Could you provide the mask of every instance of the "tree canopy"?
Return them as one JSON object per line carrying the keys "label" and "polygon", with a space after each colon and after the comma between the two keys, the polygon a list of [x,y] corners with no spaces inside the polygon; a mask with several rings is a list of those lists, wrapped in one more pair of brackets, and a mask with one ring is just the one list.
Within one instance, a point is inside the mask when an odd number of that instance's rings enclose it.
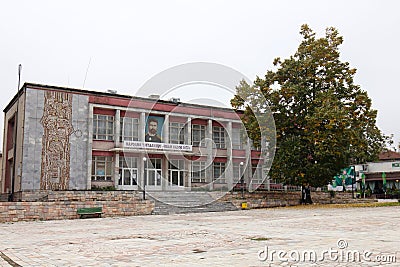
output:
{"label": "tree canopy", "polygon": [[274,70],[268,70],[263,78],[257,77],[252,86],[243,81],[237,86],[237,94],[231,101],[232,106],[237,109],[244,109],[243,122],[249,136],[257,146],[260,141],[260,131],[252,110],[262,110],[268,104],[275,120],[276,130],[276,148],[275,157],[269,174],[271,178],[289,184],[299,184],[307,182],[315,186],[326,185],[339,170],[351,164],[361,163],[375,160],[384,146],[385,137],[376,125],[377,111],[371,108],[372,102],[367,93],[354,83],[355,68],[351,68],[349,63],[341,61],[339,47],[343,42],[343,38],[334,27],[326,28],[325,37],[317,38],[314,31],[307,25],[302,25],[300,33],[302,40],[296,52],[287,59],[276,58],[273,62]]}

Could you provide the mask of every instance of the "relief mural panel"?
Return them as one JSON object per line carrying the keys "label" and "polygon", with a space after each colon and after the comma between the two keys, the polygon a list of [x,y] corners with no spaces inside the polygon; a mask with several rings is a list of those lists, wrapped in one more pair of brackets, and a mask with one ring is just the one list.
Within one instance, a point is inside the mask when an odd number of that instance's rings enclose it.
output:
{"label": "relief mural panel", "polygon": [[40,189],[45,190],[68,190],[70,177],[70,135],[74,132],[72,122],[72,94],[62,92],[46,91],[45,93],[44,108],[43,115],[41,119],[41,123],[44,129],[42,141],[41,173],[40,184]]}

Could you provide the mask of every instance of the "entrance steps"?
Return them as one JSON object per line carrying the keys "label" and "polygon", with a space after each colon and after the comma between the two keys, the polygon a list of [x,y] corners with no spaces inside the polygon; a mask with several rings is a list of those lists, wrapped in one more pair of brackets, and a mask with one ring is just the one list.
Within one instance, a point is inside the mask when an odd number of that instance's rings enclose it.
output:
{"label": "entrance steps", "polygon": [[217,200],[220,196],[214,192],[204,192],[182,191],[162,191],[158,192],[148,192],[148,196],[155,200],[155,205],[153,214],[157,215],[180,214],[185,213],[208,212],[228,211],[237,210],[237,208],[230,202],[222,202]]}

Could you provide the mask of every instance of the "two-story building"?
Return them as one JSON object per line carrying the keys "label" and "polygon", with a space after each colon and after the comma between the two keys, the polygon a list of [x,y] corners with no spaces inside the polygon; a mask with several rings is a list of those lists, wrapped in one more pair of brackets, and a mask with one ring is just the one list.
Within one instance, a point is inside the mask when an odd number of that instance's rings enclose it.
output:
{"label": "two-story building", "polygon": [[259,185],[263,182],[262,157],[259,151],[251,149],[250,141],[243,133],[240,114],[228,108],[182,103],[175,99],[168,101],[157,99],[136,97],[118,94],[114,91],[101,92],[28,83],[25,84],[4,110],[4,130],[1,193],[6,194],[14,192],[38,190],[87,190],[99,187],[112,187],[123,190],[140,190],[144,187],[148,190],[193,190],[196,186],[209,190],[230,190],[239,180],[242,174],[247,186]]}

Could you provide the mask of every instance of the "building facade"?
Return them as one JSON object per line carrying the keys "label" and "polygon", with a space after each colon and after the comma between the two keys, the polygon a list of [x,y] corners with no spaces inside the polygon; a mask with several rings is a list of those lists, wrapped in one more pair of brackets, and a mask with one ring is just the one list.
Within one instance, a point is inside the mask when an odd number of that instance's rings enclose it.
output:
{"label": "building facade", "polygon": [[165,101],[156,99],[135,97],[117,94],[113,92],[99,92],[28,83],[26,83],[4,110],[4,130],[1,193],[8,193],[37,190],[87,190],[95,188],[108,187],[124,190],[173,190],[230,190],[243,176],[246,187],[256,187],[263,183],[263,158],[260,151],[252,150],[249,139],[244,135],[239,113],[226,108],[181,103],[177,101]]}
{"label": "building facade", "polygon": [[[384,151],[379,154],[379,162],[372,162],[360,165],[356,165],[357,176],[357,180],[359,183],[358,188],[360,189],[362,178],[363,173],[365,177],[365,189],[369,190],[372,194],[382,194],[385,190],[388,191],[400,190],[400,153],[392,151]],[[385,180],[386,184],[384,187],[384,181]]]}

